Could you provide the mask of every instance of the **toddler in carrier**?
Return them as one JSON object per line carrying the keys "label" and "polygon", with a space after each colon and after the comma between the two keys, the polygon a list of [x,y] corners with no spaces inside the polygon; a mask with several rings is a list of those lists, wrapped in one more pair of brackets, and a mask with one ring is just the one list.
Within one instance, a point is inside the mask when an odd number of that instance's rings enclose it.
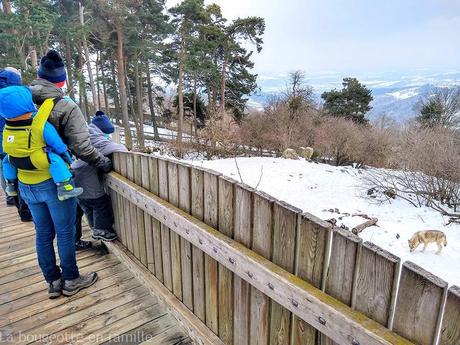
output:
{"label": "toddler in carrier", "polygon": [[[47,99],[37,111],[32,99],[32,95],[28,87],[21,86],[11,86],[0,90],[0,115],[7,121],[3,134],[3,145],[4,151],[9,153],[3,158],[3,177],[7,181],[6,192],[9,197],[17,195],[17,184],[18,174],[23,177],[21,181],[28,181],[32,184],[43,182],[51,177],[57,186],[58,199],[62,201],[79,196],[84,189],[74,187],[71,183],[72,175],[70,171],[70,166],[73,161],[67,147],[64,143],[53,125],[47,121],[54,106],[60,99]],[[42,176],[30,172],[38,169],[45,169]]]}

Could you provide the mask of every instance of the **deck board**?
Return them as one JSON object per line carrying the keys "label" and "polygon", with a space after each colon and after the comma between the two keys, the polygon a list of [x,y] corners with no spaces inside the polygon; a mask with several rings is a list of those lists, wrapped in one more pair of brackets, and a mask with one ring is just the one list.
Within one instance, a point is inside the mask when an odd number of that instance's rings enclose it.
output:
{"label": "deck board", "polygon": [[119,259],[108,253],[104,246],[96,245],[93,249],[77,253],[77,258],[79,267],[82,272],[98,271],[99,279],[93,286],[69,298],[63,297],[53,300],[48,299],[47,288],[38,265],[35,250],[33,223],[21,223],[14,207],[5,207],[5,199],[0,194],[0,343],[5,344],[120,344],[140,344],[150,340],[154,344],[194,344],[187,332],[169,312],[163,304],[142,285]]}

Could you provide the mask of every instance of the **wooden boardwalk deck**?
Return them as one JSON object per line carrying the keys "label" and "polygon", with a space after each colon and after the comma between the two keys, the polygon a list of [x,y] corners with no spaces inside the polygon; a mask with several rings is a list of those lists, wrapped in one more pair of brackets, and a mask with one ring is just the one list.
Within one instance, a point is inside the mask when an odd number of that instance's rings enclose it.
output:
{"label": "wooden boardwalk deck", "polygon": [[14,208],[6,208],[4,197],[0,195],[0,344],[129,344],[177,344],[193,344],[186,331],[168,311],[165,306],[140,283],[122,262],[100,245],[91,250],[78,253],[78,264],[82,272],[97,271],[100,277],[95,285],[69,298],[61,297],[51,301],[47,296],[47,286],[39,269],[35,252],[33,223],[21,223]]}

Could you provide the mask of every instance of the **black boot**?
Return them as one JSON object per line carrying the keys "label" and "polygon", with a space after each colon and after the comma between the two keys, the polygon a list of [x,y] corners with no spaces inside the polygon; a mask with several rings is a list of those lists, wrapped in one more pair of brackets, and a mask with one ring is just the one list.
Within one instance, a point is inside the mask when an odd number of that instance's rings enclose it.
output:
{"label": "black boot", "polygon": [[77,240],[75,246],[76,247],[76,251],[80,251],[85,250],[92,248],[92,242],[83,240]]}

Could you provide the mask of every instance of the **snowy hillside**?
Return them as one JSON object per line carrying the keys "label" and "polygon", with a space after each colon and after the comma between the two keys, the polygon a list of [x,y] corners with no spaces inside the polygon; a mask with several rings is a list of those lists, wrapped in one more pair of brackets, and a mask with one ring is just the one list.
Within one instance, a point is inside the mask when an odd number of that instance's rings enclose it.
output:
{"label": "snowy hillside", "polygon": [[[460,86],[460,71],[437,72],[429,71],[418,71],[405,74],[397,73],[353,75],[373,91],[374,100],[371,104],[373,108],[368,115],[370,119],[375,118],[384,113],[398,122],[402,122],[415,116],[416,112],[415,107],[418,103],[421,97],[425,95],[434,87],[445,87]],[[285,90],[288,79],[288,74],[273,76],[259,76],[258,81],[262,91],[257,95],[253,95],[248,105],[248,107],[261,109],[263,105],[271,95],[278,94]],[[335,88],[340,89],[342,78],[347,76],[333,72],[310,74],[306,72],[307,83],[313,87],[316,97],[319,103],[321,93]]]}
{"label": "snowy hillside", "polygon": [[[208,161],[187,161],[192,164],[212,169],[255,188],[259,184],[258,189],[303,210],[324,219],[344,217],[337,224],[351,227],[364,222],[362,218],[350,216],[356,213],[365,213],[371,217],[377,217],[379,227],[371,227],[364,230],[360,236],[366,241],[370,241],[402,258],[403,262],[409,259],[452,284],[460,285],[459,265],[460,261],[460,225],[444,226],[446,220],[439,214],[428,208],[415,208],[406,201],[398,199],[386,204],[376,204],[367,199],[363,179],[365,172],[349,167],[335,167],[323,164],[310,163],[303,160],[288,160],[280,158],[236,158],[241,174],[241,179],[234,159],[224,159]],[[430,244],[426,252],[422,254],[420,246],[415,253],[410,253],[407,241],[415,231],[434,229],[443,230],[447,236],[448,245],[440,255],[435,255],[436,245]],[[341,214],[328,211],[336,208]]]}

